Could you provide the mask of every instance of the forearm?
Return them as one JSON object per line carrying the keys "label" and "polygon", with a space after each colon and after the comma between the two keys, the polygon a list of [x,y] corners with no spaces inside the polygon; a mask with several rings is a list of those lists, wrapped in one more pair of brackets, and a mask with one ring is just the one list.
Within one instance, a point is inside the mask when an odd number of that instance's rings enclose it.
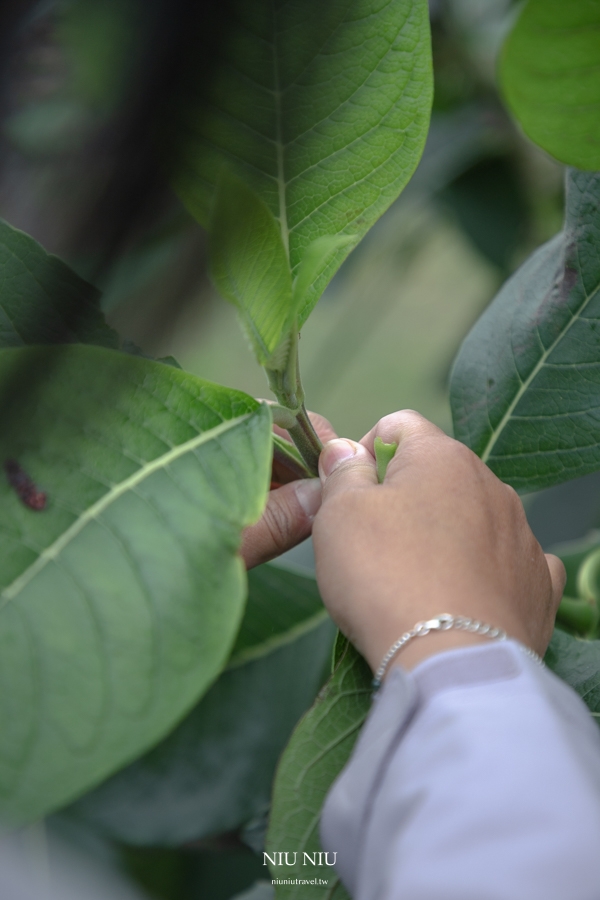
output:
{"label": "forearm", "polygon": [[339,870],[355,900],[498,900],[592,900],[597,898],[600,884],[600,734],[580,700],[554,676],[532,663],[513,642],[440,654],[419,666],[408,677],[399,669],[390,673],[351,761],[329,795],[322,821],[323,846],[338,853]]}

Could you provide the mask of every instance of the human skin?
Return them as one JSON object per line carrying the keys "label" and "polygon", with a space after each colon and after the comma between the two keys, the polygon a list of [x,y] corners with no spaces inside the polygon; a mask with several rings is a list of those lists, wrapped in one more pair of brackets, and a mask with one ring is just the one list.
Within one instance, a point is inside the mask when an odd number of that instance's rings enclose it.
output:
{"label": "human skin", "polygon": [[[466,446],[450,438],[417,413],[405,410],[383,418],[358,444],[344,439],[329,441],[321,455],[322,504],[313,525],[317,580],[323,600],[335,622],[376,671],[389,646],[419,621],[444,613],[471,617],[504,629],[511,636],[542,655],[548,646],[565,581],[565,570],[559,558],[543,552],[528,525],[521,502],[514,490],[500,481]],[[409,669],[431,655],[447,649],[489,641],[484,637],[453,630],[413,639],[393,662]],[[375,437],[399,444],[381,485],[377,483],[373,444]]]}
{"label": "human skin", "polygon": [[[417,413],[406,410],[383,418],[359,443],[337,438],[329,422],[315,415],[314,423],[326,444],[320,459],[321,486],[315,479],[289,484],[271,492],[261,521],[244,532],[242,553],[248,568],[275,557],[313,533],[319,589],[332,618],[366,658],[374,672],[391,644],[419,621],[444,613],[466,616],[497,626],[541,655],[548,645],[565,581],[564,567],[557,557],[544,554],[529,528],[520,499],[512,489],[501,482],[468,448],[449,437]],[[485,637],[453,630],[414,639],[392,663],[410,669],[427,657],[447,649],[487,642]],[[373,444],[376,436],[399,445],[381,485],[377,481]]]}
{"label": "human skin", "polygon": [[[320,479],[312,478],[289,483],[269,492],[265,509],[261,518],[256,524],[245,529],[242,536],[241,554],[248,569],[268,561],[288,550],[307,538],[311,532],[314,518],[321,504],[322,489]],[[338,436],[328,420],[317,414],[310,412],[309,416],[314,427],[322,442],[326,443]],[[275,432],[284,437],[288,434],[280,428],[274,427]]]}

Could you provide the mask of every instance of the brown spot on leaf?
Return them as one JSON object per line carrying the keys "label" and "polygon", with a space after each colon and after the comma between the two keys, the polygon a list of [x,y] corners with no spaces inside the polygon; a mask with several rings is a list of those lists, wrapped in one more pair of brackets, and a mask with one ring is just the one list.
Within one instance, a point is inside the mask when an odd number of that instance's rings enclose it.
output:
{"label": "brown spot on leaf", "polygon": [[35,511],[40,511],[45,508],[47,500],[47,495],[37,487],[31,478],[16,461],[12,459],[5,460],[4,467],[8,481],[11,486],[24,505]]}

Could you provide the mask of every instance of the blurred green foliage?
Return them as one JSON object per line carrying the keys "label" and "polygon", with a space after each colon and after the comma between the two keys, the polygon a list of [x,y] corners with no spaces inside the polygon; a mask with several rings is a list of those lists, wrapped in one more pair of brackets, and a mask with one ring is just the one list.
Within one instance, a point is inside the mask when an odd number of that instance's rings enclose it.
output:
{"label": "blurred green foliage", "polygon": [[[562,168],[530,144],[510,121],[498,93],[495,74],[497,51],[515,13],[511,0],[431,0],[435,84],[434,117],[425,153],[410,186],[343,265],[303,330],[300,347],[308,405],[329,417],[339,433],[358,438],[382,415],[401,407],[414,407],[449,431],[448,382],[449,367],[466,332],[506,277],[536,246],[559,230],[562,217]],[[150,355],[174,355],[188,371],[259,396],[267,395],[267,385],[238,326],[234,310],[217,297],[208,280],[204,234],[168,191],[120,245],[120,253],[103,265],[101,240],[79,241],[82,222],[104,188],[136,85],[136,68],[141,58],[145,23],[142,5],[134,0],[69,0],[35,5],[14,56],[2,137],[4,164],[0,173],[0,215],[29,233],[102,288],[111,325]],[[261,858],[245,846],[239,834],[177,849],[118,847],[123,870],[156,900],[227,900],[265,876]],[[574,492],[566,485],[528,501],[532,516],[537,508],[541,527],[566,517]],[[600,524],[597,480],[585,492],[590,509],[587,525]],[[242,835],[260,852],[262,827],[255,823],[255,841]]]}

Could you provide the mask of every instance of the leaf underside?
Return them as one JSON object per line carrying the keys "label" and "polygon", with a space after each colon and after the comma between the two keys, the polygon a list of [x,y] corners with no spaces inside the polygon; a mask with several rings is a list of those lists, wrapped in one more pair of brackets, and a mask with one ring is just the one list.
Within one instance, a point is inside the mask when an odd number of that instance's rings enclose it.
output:
{"label": "leaf underside", "polygon": [[266,564],[249,571],[248,575],[249,593],[247,607],[228,662],[228,668],[236,667],[266,654],[299,636],[316,623],[327,617],[315,579],[277,566]]}
{"label": "leaf underside", "polygon": [[267,837],[267,853],[290,848],[298,853],[298,866],[278,866],[271,871],[274,878],[324,879],[328,882],[325,886],[294,884],[276,885],[276,897],[280,900],[343,900],[347,895],[330,867],[302,865],[304,852],[312,854],[321,850],[318,831],[321,810],[328,790],[348,759],[371,704],[372,674],[367,664],[348,642],[338,637],[335,671],[313,706],[297,726],[283,755],[277,772],[269,831]]}
{"label": "leaf underside", "polygon": [[270,473],[270,413],[246,395],[200,381],[174,368],[108,350],[77,346],[0,351],[0,383],[18,366],[52,373],[21,399],[0,439],[0,460],[15,459],[47,495],[46,509],[38,513],[26,507],[6,481],[0,480],[0,735],[0,815],[5,822],[31,821],[60,806],[143,752],[167,732],[209,686],[227,660],[242,615],[245,597],[245,571],[237,552],[242,528],[260,516]]}
{"label": "leaf underside", "polygon": [[185,204],[203,225],[209,222],[215,188],[224,166],[235,173],[255,191],[278,221],[294,277],[309,245],[324,236],[353,235],[353,242],[343,242],[331,253],[323,254],[320,266],[312,273],[299,314],[299,325],[305,321],[324,288],[350,250],[405,187],[421,155],[428,127],[432,94],[432,76],[427,0],[337,0],[324,4],[319,0],[234,0],[228,41],[212,81],[199,86],[195,99],[186,110],[186,129],[190,135],[175,185]]}
{"label": "leaf underside", "polygon": [[451,403],[456,437],[476,452],[502,480],[522,491],[537,490],[600,469],[600,174],[568,171],[564,230],[540,249],[509,279],[464,341],[451,376]]}
{"label": "leaf underside", "polygon": [[132,844],[173,845],[236,829],[263,812],[268,806],[276,763],[297,721],[313,701],[321,685],[330,656],[335,629],[324,610],[314,580],[271,566],[262,566],[249,572],[249,596],[244,618],[226,671],[173,733],[151,751],[76,803],[67,814],[87,821],[112,838]]}
{"label": "leaf underside", "polygon": [[600,718],[600,641],[596,640],[592,641],[579,639],[572,636],[557,628],[554,633],[544,659],[545,662],[552,671],[575,690],[586,704],[592,714],[596,719]]}
{"label": "leaf underside", "polygon": [[217,190],[210,228],[210,248],[211,276],[221,294],[236,306],[259,364],[272,368],[272,357],[284,335],[289,332],[294,316],[292,301],[292,281],[286,254],[277,222],[261,199],[240,180],[230,173],[222,173]]}
{"label": "leaf underside", "polygon": [[581,169],[600,170],[600,70],[598,66],[600,51],[600,4],[586,0],[528,0],[503,48],[500,69],[501,84],[509,107],[529,137],[558,160]]}

